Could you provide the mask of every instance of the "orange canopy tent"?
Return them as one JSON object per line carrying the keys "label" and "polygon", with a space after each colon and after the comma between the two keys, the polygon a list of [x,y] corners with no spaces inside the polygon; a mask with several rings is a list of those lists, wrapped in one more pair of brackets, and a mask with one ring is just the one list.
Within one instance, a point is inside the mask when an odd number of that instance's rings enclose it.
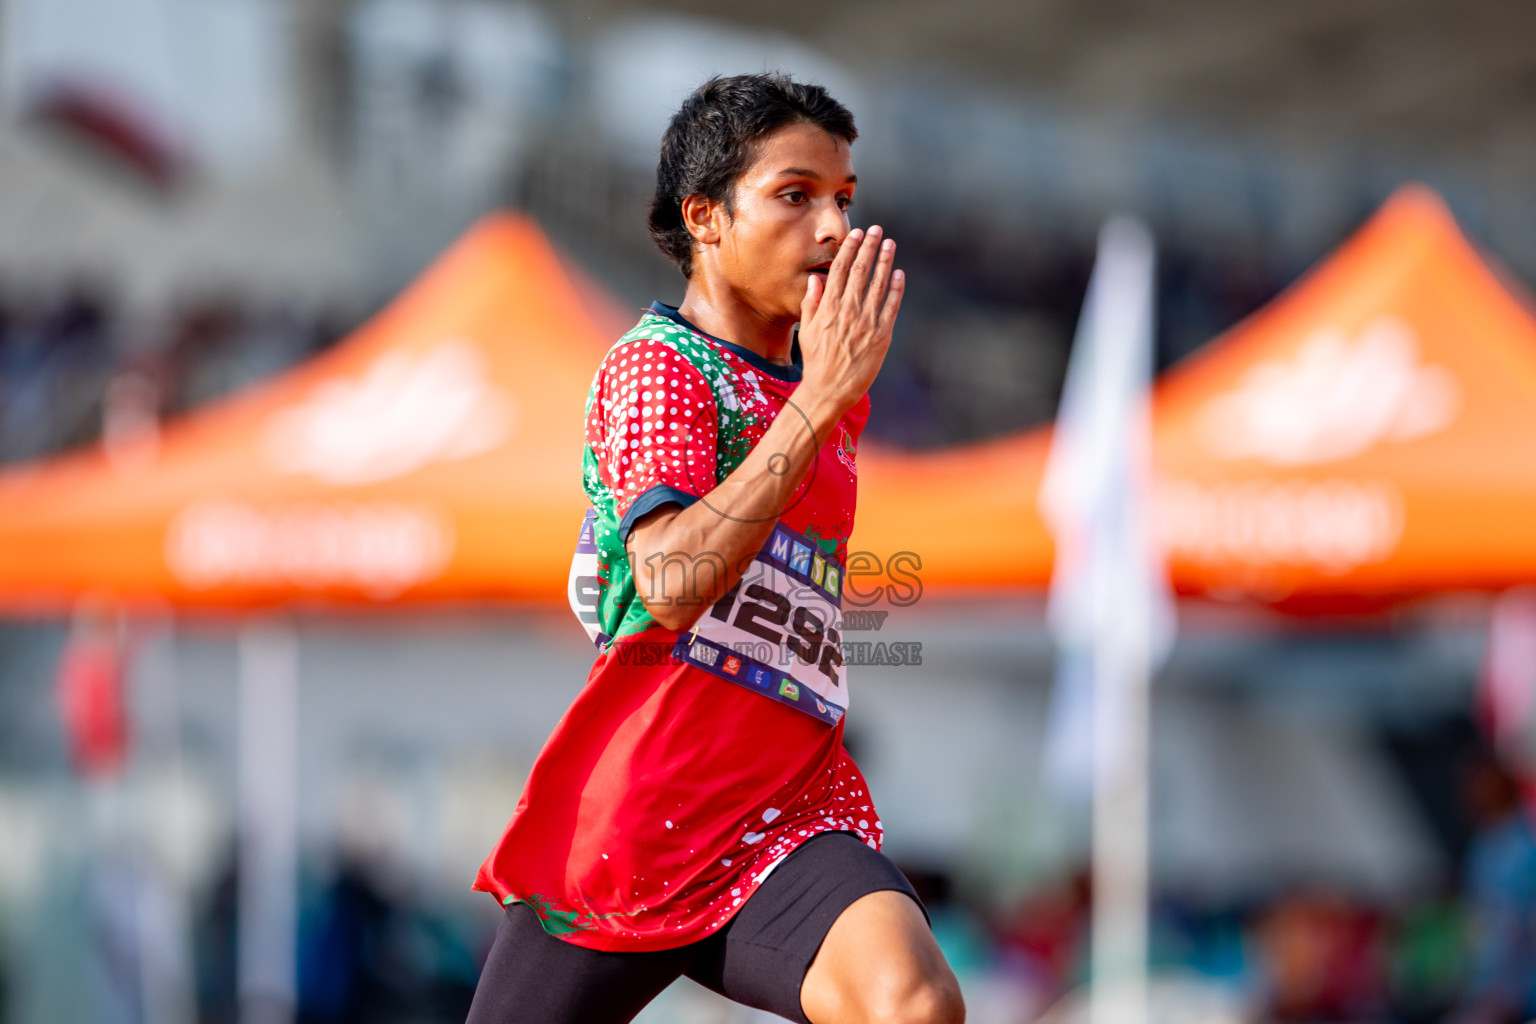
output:
{"label": "orange canopy tent", "polygon": [[[1536,319],[1463,236],[1443,203],[1425,188],[1403,188],[1356,235],[1281,296],[1161,379],[1153,390],[1154,456],[1160,483],[1156,508],[1175,586],[1181,593],[1241,597],[1300,608],[1370,607],[1421,594],[1461,589],[1497,589],[1536,581]],[[880,553],[907,549],[921,555],[923,581],[983,588],[1045,585],[1052,551],[1035,505],[1050,433],[1044,430],[966,448],[905,458],[861,452],[860,509],[853,547]]]}
{"label": "orange canopy tent", "polygon": [[1155,396],[1156,456],[1162,487],[1158,510],[1177,585],[1183,592],[1238,592],[1274,602],[1324,603],[1379,602],[1456,589],[1499,589],[1536,580],[1536,321],[1463,235],[1443,203],[1425,188],[1401,189],[1357,235],[1281,297],[1160,382]]}
{"label": "orange canopy tent", "polygon": [[583,400],[599,360],[630,319],[558,257],[536,225],[521,217],[501,214],[477,226],[386,309],[337,347],[286,374],[169,425],[160,436],[65,456],[0,475],[0,608],[15,612],[58,612],[85,594],[124,604],[169,602],[177,607],[243,609],[309,600],[346,604],[488,598],[541,599],[562,592],[584,505],[580,463]]}

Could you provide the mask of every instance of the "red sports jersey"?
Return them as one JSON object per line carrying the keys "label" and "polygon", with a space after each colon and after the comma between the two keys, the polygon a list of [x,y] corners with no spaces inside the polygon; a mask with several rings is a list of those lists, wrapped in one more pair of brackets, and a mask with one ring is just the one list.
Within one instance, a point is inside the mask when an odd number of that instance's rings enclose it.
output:
{"label": "red sports jersey", "polygon": [[582,525],[571,576],[572,605],[600,650],[586,683],[545,744],[503,837],[481,868],[474,887],[534,907],[548,931],[580,946],[609,951],[662,950],[698,941],[724,925],[783,857],[814,833],[849,830],[878,850],[883,832],[866,783],[841,743],[847,698],[839,643],[843,569],[856,499],[855,447],[869,411],[867,395],[842,419],[742,581],[703,614],[695,628],[681,635],[654,622],[636,593],[623,539],[636,518],[661,504],[700,501],[738,465],[778,415],[799,416],[788,400],[798,385],[800,366],[782,366],[693,328],[672,308],[657,304],[605,356],[588,398],[584,466],[590,509]]}

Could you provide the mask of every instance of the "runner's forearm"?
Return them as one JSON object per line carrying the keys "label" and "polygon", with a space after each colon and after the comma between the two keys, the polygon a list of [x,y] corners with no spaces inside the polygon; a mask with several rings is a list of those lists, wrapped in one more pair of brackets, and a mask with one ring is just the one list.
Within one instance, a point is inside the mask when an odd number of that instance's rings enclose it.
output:
{"label": "runner's forearm", "polygon": [[738,582],[748,563],[764,544],[780,514],[810,472],[821,446],[846,409],[830,395],[801,388],[741,464],[701,500],[680,511],[673,505],[644,516],[630,532],[629,548],[638,594],[653,618],[668,629],[688,629],[702,612]]}

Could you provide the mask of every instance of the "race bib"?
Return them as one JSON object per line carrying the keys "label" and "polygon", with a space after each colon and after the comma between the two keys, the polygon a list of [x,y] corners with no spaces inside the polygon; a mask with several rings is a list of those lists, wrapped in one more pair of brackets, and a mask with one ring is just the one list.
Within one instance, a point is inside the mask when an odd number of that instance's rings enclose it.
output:
{"label": "race bib", "polygon": [[681,635],[673,649],[673,657],[795,708],[829,724],[836,724],[846,712],[848,699],[841,648],[841,593],[845,567],[802,535],[778,523],[740,581],[702,615],[691,632]]}
{"label": "race bib", "polygon": [[597,513],[593,508],[587,508],[583,519],[568,578],[568,599],[574,613],[599,650],[603,649],[611,638],[600,630],[601,579],[598,574],[598,551],[594,532]]}

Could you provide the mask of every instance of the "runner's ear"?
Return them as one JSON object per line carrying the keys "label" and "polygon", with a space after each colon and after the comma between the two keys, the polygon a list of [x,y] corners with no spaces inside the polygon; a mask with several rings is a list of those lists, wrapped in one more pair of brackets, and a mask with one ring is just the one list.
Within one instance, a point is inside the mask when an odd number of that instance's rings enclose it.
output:
{"label": "runner's ear", "polygon": [[720,204],[698,193],[694,193],[684,198],[681,204],[681,213],[684,224],[696,244],[713,245],[719,242],[721,234],[720,216],[723,211]]}

